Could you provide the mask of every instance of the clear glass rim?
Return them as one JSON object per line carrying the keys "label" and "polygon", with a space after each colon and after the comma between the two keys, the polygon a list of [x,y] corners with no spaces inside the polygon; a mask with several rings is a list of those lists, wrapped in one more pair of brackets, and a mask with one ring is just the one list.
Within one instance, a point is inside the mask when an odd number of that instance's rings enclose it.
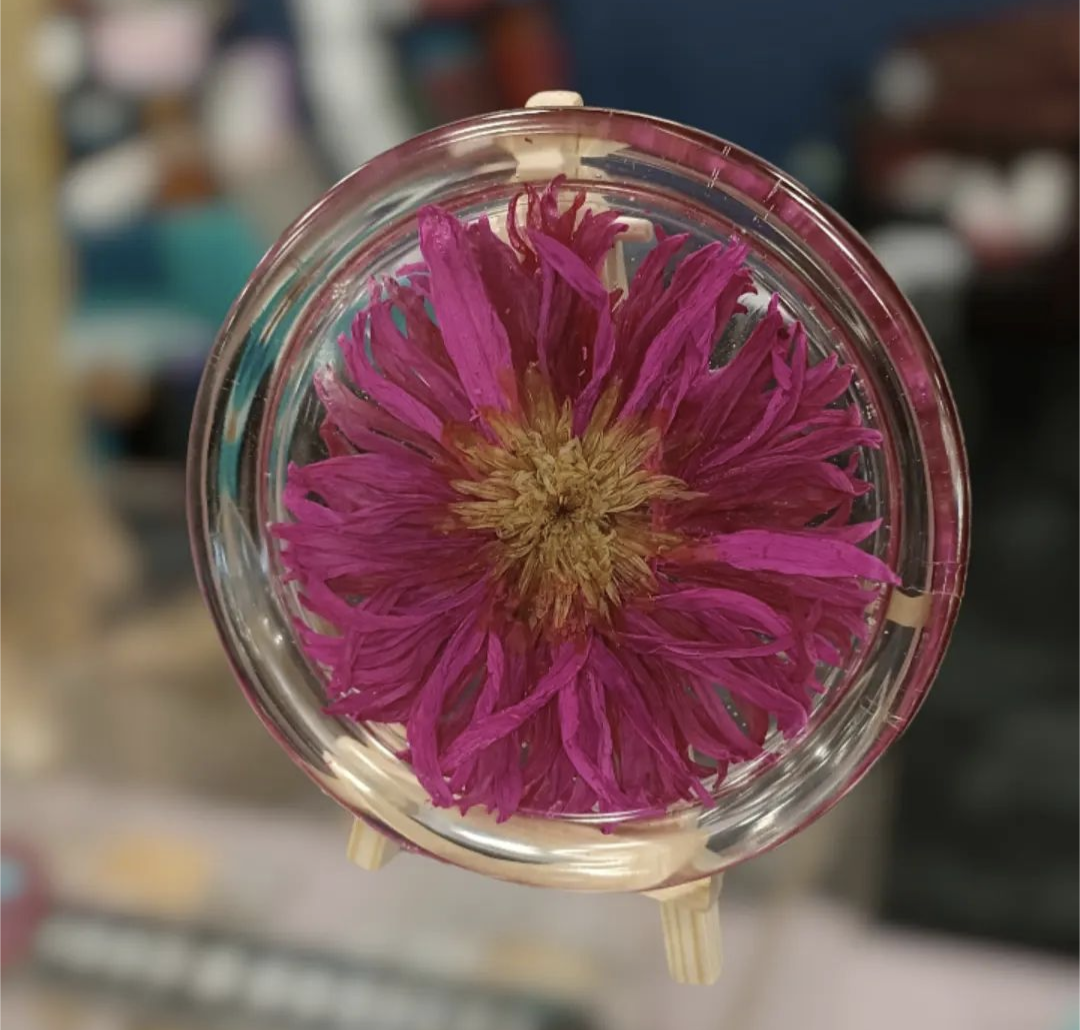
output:
{"label": "clear glass rim", "polygon": [[[779,170],[735,145],[692,128],[644,115],[589,108],[503,111],[458,122],[422,134],[372,160],[336,184],[293,223],[260,262],[223,325],[207,365],[196,404],[189,456],[189,523],[198,578],[240,685],[265,725],[299,766],[341,804],[420,850],[483,873],[534,884],[607,890],[646,890],[709,875],[781,842],[827,810],[860,779],[913,718],[936,672],[956,615],[967,560],[967,475],[959,425],[939,359],[917,316],[863,241],[846,222]],[[693,171],[761,208],[826,262],[878,333],[905,382],[912,371],[924,379],[914,399],[932,529],[931,579],[925,590],[935,607],[906,670],[900,708],[886,714],[876,732],[823,781],[815,802],[794,811],[751,813],[758,825],[743,848],[710,849],[710,810],[691,805],[657,819],[633,821],[601,835],[594,817],[548,818],[517,816],[499,825],[485,813],[435,810],[418,802],[415,787],[376,765],[347,740],[300,740],[283,723],[255,682],[250,668],[238,654],[238,637],[215,565],[217,544],[211,510],[214,471],[208,458],[223,375],[245,343],[248,327],[265,300],[269,284],[290,261],[303,240],[331,230],[341,209],[364,205],[388,178],[477,140],[526,132],[612,139]],[[811,741],[795,741],[791,751]]]}

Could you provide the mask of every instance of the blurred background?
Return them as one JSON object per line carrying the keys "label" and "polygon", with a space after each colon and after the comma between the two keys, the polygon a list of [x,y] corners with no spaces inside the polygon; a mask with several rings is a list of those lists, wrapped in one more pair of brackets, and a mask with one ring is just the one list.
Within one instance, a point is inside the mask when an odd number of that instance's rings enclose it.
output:
{"label": "blurred background", "polygon": [[[1077,274],[1078,25],[1075,4],[1027,6],[1012,0],[775,0],[770,4],[682,0],[481,1],[477,0],[4,0],[2,18],[3,639],[2,643],[3,1017],[10,1030],[195,1028],[647,1028],[1076,1028],[1078,907]],[[331,182],[422,127],[523,102],[534,91],[557,86],[580,90],[590,104],[640,110],[703,127],[760,153],[809,186],[861,230],[914,302],[938,345],[961,407],[972,467],[975,511],[971,584],[945,669],[914,727],[861,788],[803,836],[726,879],[727,974],[716,988],[684,989],[667,982],[655,905],[635,897],[568,897],[492,883],[407,855],[376,875],[351,868],[343,854],[348,821],[295,770],[245,706],[196,592],[185,540],[183,462],[194,389],[216,328],[264,249]]]}

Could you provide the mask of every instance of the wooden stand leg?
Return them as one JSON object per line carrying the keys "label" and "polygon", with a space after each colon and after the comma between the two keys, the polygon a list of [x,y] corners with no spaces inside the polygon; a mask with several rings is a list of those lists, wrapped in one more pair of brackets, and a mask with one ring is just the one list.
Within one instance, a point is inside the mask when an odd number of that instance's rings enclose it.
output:
{"label": "wooden stand leg", "polygon": [[357,866],[367,871],[374,872],[379,870],[392,860],[400,849],[398,844],[361,819],[355,819],[350,832],[347,847],[348,858]]}
{"label": "wooden stand leg", "polygon": [[668,964],[672,978],[679,984],[710,985],[718,980],[722,967],[722,942],[718,903],[722,874],[681,887],[652,892],[648,895],[659,902]]}
{"label": "wooden stand leg", "polygon": [[581,95],[573,91],[557,90],[539,91],[526,101],[525,108],[560,107],[582,107],[584,103]]}

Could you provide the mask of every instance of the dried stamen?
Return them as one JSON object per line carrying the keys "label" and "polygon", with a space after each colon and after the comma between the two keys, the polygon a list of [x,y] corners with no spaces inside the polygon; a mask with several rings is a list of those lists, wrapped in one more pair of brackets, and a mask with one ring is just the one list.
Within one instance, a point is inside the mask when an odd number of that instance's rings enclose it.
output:
{"label": "dried stamen", "polygon": [[686,496],[682,481],[649,468],[660,434],[634,420],[611,422],[614,392],[601,399],[584,433],[573,434],[571,405],[559,406],[536,378],[529,393],[533,400],[520,420],[494,418],[495,443],[476,440],[464,450],[478,478],[454,481],[456,491],[472,499],[453,504],[452,510],[466,528],[493,531],[496,537],[495,572],[511,581],[513,595],[532,624],[545,623],[558,632],[579,627],[589,618],[606,619],[625,597],[649,592],[655,583],[649,561],[678,540],[657,527],[653,502]]}

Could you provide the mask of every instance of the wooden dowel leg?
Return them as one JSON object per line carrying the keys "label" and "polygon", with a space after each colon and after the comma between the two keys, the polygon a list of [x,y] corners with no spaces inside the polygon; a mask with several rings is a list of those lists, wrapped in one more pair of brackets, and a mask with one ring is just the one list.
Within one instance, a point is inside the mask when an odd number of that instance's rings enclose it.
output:
{"label": "wooden dowel leg", "polygon": [[378,871],[390,862],[400,849],[398,844],[372,827],[362,819],[355,819],[350,832],[347,847],[348,858],[358,867],[371,872]]}
{"label": "wooden dowel leg", "polygon": [[668,964],[672,978],[678,983],[696,985],[709,985],[718,981],[722,968],[722,942],[718,900],[723,876],[717,876],[681,887],[652,892],[648,895],[659,902]]}

